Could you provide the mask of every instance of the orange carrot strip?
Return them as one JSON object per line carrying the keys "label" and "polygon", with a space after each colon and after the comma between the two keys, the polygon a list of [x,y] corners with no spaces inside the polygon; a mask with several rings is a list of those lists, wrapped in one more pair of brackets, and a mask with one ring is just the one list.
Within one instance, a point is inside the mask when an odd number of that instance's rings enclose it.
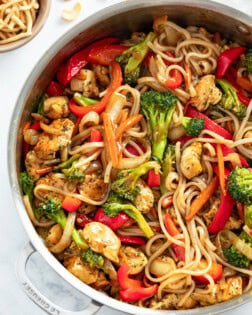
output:
{"label": "orange carrot strip", "polygon": [[127,118],[128,116],[128,112],[127,111],[123,111],[121,115],[121,116],[120,120],[119,125],[123,123]]}
{"label": "orange carrot strip", "polygon": [[28,130],[31,124],[30,122],[27,122],[24,127],[23,130],[23,136],[25,134],[26,130]]}
{"label": "orange carrot strip", "polygon": [[83,117],[77,117],[74,128],[72,134],[73,137],[78,131],[80,122],[82,118]]}
{"label": "orange carrot strip", "polygon": [[119,154],[113,126],[110,118],[109,114],[105,112],[103,112],[102,117],[103,117],[104,131],[104,137],[105,147],[112,162],[112,166],[116,168],[118,167],[119,163]]}
{"label": "orange carrot strip", "polygon": [[215,43],[219,45],[220,47],[221,45],[221,37],[219,32],[215,32],[214,35],[213,39]]}
{"label": "orange carrot strip", "polygon": [[197,214],[197,213],[202,207],[209,199],[213,194],[215,192],[219,185],[219,180],[217,176],[213,178],[213,179],[208,185],[193,201],[190,207],[190,213],[186,216],[185,220],[190,221],[193,217],[193,216]]}
{"label": "orange carrot strip", "polygon": [[225,180],[224,171],[224,161],[223,154],[221,146],[222,145],[218,143],[216,147],[217,155],[218,165],[219,175],[220,187],[223,195],[225,196],[226,194]]}
{"label": "orange carrot strip", "polygon": [[233,134],[233,131],[231,121],[229,121],[231,120],[227,121],[227,130],[231,133],[229,134]]}
{"label": "orange carrot strip", "polygon": [[237,77],[237,82],[241,88],[242,87],[245,90],[249,92],[252,92],[252,83],[249,79],[242,77]]}
{"label": "orange carrot strip", "polygon": [[183,114],[186,115],[187,110],[190,104],[191,105],[193,103],[199,103],[202,101],[198,99],[193,99],[189,101],[185,104],[183,111]]}
{"label": "orange carrot strip", "polygon": [[43,175],[48,173],[52,171],[53,167],[46,167],[44,168],[38,169],[37,168],[35,172],[40,175]]}
{"label": "orange carrot strip", "polygon": [[116,131],[116,140],[120,139],[121,135],[129,128],[136,124],[137,123],[142,119],[143,115],[139,114],[138,114],[130,117],[120,124],[120,125]]}

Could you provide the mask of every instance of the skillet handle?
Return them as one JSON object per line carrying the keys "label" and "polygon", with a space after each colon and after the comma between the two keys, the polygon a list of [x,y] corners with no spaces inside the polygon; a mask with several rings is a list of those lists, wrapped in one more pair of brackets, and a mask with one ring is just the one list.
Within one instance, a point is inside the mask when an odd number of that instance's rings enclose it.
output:
{"label": "skillet handle", "polygon": [[16,269],[16,274],[18,279],[21,284],[24,291],[29,298],[47,313],[53,315],[93,315],[97,313],[102,306],[96,302],[91,300],[90,304],[84,310],[78,311],[73,311],[65,310],[52,302],[46,297],[38,291],[38,290],[31,282],[26,273],[26,265],[31,255],[35,253],[36,249],[32,245],[30,241],[24,248],[21,252],[17,260]]}

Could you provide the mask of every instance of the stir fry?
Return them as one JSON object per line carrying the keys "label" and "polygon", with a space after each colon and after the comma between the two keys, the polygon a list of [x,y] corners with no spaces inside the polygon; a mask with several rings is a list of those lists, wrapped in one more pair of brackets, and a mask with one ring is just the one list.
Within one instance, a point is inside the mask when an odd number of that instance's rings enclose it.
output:
{"label": "stir fry", "polygon": [[72,274],[93,288],[116,299],[142,307],[157,309],[188,309],[220,303],[242,295],[250,290],[252,285],[251,261],[252,257],[252,125],[251,115],[252,103],[251,50],[222,37],[218,32],[212,34],[202,27],[192,26],[183,28],[162,16],[154,20],[153,29],[148,33],[134,32],[128,40],[113,37],[105,38],[95,42],[75,54],[62,65],[38,102],[37,109],[23,128],[23,170],[19,176],[24,195],[24,202],[29,216],[48,249]]}

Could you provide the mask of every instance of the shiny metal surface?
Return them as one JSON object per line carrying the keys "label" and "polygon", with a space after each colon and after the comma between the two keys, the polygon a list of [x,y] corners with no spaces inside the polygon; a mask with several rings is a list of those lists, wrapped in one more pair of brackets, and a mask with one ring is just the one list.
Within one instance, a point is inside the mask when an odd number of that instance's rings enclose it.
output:
{"label": "shiny metal surface", "polygon": [[133,31],[147,29],[151,26],[153,18],[168,13],[169,19],[184,26],[189,25],[198,25],[206,27],[210,31],[220,31],[223,35],[236,41],[241,44],[252,45],[252,21],[251,17],[231,8],[212,2],[200,0],[191,1],[147,0],[136,0],[117,4],[109,7],[82,21],[58,40],[43,56],[36,65],[25,83],[17,101],[10,125],[8,154],[9,176],[14,198],[19,215],[33,245],[54,269],[58,273],[76,288],[96,301],[122,311],[134,314],[178,314],[215,314],[241,305],[252,299],[252,292],[231,301],[209,307],[201,308],[185,311],[160,311],[140,308],[112,299],[84,284],[67,271],[49,252],[41,241],[28,217],[22,201],[18,179],[21,162],[22,129],[31,112],[35,99],[39,97],[61,63],[75,52],[95,40],[110,35],[125,35]]}

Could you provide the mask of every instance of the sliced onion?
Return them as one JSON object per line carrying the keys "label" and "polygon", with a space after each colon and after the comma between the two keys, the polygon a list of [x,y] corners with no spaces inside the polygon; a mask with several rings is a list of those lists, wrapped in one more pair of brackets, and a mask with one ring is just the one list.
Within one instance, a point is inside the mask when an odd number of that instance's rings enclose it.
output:
{"label": "sliced onion", "polygon": [[40,125],[41,129],[42,129],[47,133],[52,134],[58,136],[65,135],[65,132],[57,129],[50,126],[49,126],[41,121],[40,120]]}
{"label": "sliced onion", "polygon": [[92,125],[98,125],[100,120],[100,116],[95,112],[93,111],[91,111],[85,115],[81,120],[79,126],[79,131],[81,132],[87,129],[86,127]]}
{"label": "sliced onion", "polygon": [[251,260],[252,260],[252,248],[242,240],[235,234],[232,232],[228,230],[223,230],[222,233],[223,236],[228,239],[231,243],[237,250],[243,254],[248,258]]}
{"label": "sliced onion", "polygon": [[110,260],[106,259],[105,258],[104,265],[104,272],[108,274],[111,280],[116,280],[117,278],[117,273],[113,265]]}
{"label": "sliced onion", "polygon": [[43,222],[39,222],[36,218],[35,216],[32,208],[30,202],[28,195],[25,195],[23,198],[24,203],[29,217],[31,221],[32,221],[35,226],[44,227],[48,227],[54,224],[55,224],[55,222],[50,220]]}
{"label": "sliced onion", "polygon": [[76,216],[76,212],[69,212],[64,230],[62,235],[61,238],[57,244],[49,248],[50,251],[54,253],[60,253],[70,245],[71,243],[72,238],[71,238]]}
{"label": "sliced onion", "polygon": [[126,97],[123,95],[116,92],[114,93],[113,93],[106,108],[106,110],[105,112],[109,114],[111,118],[111,119],[114,123],[118,123],[122,112],[122,110],[126,103]]}

